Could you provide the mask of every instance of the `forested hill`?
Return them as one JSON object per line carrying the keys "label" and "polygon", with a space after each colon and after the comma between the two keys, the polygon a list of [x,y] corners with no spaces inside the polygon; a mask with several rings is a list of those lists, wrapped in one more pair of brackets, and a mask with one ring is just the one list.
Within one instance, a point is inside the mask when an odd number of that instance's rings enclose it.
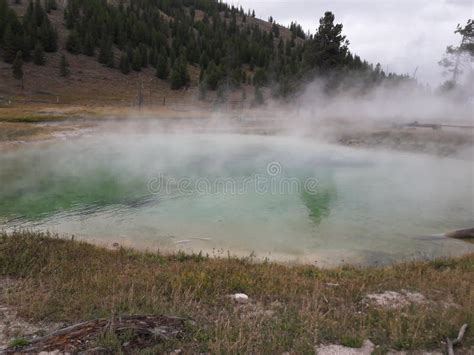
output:
{"label": "forested hill", "polygon": [[[199,74],[198,84],[202,97],[210,90],[232,90],[244,85],[252,85],[258,88],[271,87],[273,96],[288,96],[306,80],[318,75],[330,78],[331,86],[348,85],[344,78],[350,73],[352,83],[356,77],[357,86],[366,87],[384,81],[400,81],[408,78],[382,72],[380,64],[373,66],[349,51],[349,43],[342,34],[342,24],[337,24],[332,12],[326,12],[320,20],[315,34],[308,36],[296,22],[287,27],[277,24],[271,17],[267,22],[257,19],[254,12],[227,5],[216,0],[145,0],[123,1],[88,0],[0,0],[0,41],[4,61],[13,64],[13,75],[20,61],[31,62],[38,66],[47,65],[44,53],[62,51],[69,54],[63,56],[59,65],[58,75],[67,76],[69,72],[67,57],[76,56],[87,56],[95,59],[105,67],[112,68],[124,76],[150,68],[159,79],[166,81],[171,89],[177,90],[190,85],[190,70],[196,69]],[[61,14],[61,22],[53,23],[49,18]],[[58,33],[64,33],[63,41],[58,40]],[[18,6],[23,7],[23,13],[16,10]]]}

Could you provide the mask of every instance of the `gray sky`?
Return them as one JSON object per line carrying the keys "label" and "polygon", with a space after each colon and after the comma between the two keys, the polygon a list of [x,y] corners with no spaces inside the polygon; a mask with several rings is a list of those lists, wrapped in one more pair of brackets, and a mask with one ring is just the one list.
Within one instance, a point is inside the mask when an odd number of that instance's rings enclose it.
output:
{"label": "gray sky", "polygon": [[412,74],[418,65],[417,78],[422,82],[437,85],[443,80],[442,69],[437,63],[442,57],[447,45],[459,43],[459,37],[453,33],[458,23],[465,24],[472,16],[472,0],[280,0],[228,0],[229,4],[242,5],[246,9],[255,9],[257,17],[265,19],[272,15],[279,24],[288,25],[295,20],[302,25],[306,32],[308,28],[313,34],[318,25],[319,18],[328,10],[334,12],[337,22],[344,24],[344,32],[350,42],[350,50],[373,63],[380,62],[385,70],[388,66],[389,71]]}

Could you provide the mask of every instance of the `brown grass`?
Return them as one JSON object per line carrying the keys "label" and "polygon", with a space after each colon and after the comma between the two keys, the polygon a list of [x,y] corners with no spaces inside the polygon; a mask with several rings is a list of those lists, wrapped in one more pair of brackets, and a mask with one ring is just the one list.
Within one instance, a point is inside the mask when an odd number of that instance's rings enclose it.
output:
{"label": "brown grass", "polygon": [[[169,314],[192,318],[196,323],[184,339],[163,344],[154,350],[182,349],[186,352],[237,353],[281,353],[287,351],[298,353],[314,352],[314,346],[320,343],[339,343],[357,345],[367,338],[379,346],[380,353],[388,349],[439,349],[447,336],[453,337],[464,322],[470,325],[463,344],[465,350],[474,344],[474,315],[473,311],[474,255],[453,259],[408,263],[382,268],[360,268],[347,266],[325,271],[312,266],[288,266],[272,263],[255,263],[250,259],[221,258],[213,259],[198,255],[179,254],[168,256],[125,249],[109,250],[88,244],[34,233],[0,234],[0,275],[15,277],[21,280],[5,297],[5,301],[19,308],[19,314],[26,319],[71,322],[116,314]],[[429,302],[397,309],[380,309],[363,301],[368,293],[390,290],[398,291],[404,289],[419,292],[426,296]],[[226,296],[235,292],[244,292],[250,296],[251,302],[245,305],[236,305]]]}

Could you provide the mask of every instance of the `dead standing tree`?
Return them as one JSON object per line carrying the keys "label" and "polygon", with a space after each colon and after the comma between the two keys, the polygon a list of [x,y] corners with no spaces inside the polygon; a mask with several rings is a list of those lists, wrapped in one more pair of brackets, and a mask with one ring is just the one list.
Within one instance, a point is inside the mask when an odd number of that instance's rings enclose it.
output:
{"label": "dead standing tree", "polygon": [[461,35],[462,37],[459,47],[449,46],[447,48],[445,57],[438,63],[447,69],[447,71],[452,73],[451,83],[456,84],[459,76],[462,72],[463,61],[463,57],[468,56],[470,63],[474,54],[474,41],[473,20],[469,19],[467,23],[463,28],[459,23],[455,32]]}

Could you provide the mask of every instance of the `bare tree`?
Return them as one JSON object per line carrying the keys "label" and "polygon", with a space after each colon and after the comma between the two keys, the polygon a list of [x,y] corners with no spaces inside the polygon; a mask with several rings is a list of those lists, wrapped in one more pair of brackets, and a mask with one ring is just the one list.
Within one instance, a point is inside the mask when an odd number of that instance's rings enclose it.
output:
{"label": "bare tree", "polygon": [[463,72],[463,68],[467,62],[470,64],[474,56],[474,43],[473,20],[469,19],[464,27],[458,24],[455,33],[460,34],[462,36],[460,45],[458,47],[448,46],[446,52],[445,57],[438,63],[442,66],[445,67],[448,73],[452,73],[451,84],[455,85],[458,80],[459,76]]}

